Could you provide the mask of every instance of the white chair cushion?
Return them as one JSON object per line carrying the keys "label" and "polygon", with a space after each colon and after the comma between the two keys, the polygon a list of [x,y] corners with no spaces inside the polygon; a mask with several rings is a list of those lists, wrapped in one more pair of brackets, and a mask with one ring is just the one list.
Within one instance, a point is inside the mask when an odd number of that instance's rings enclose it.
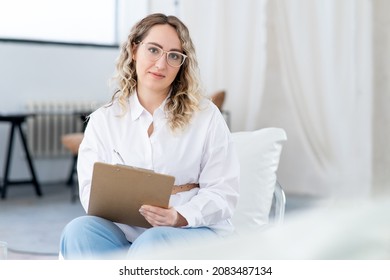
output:
{"label": "white chair cushion", "polygon": [[235,213],[232,220],[238,234],[242,232],[255,229],[268,223],[268,219],[276,180],[276,174],[282,149],[283,142],[287,140],[286,134],[284,130],[280,128],[265,128],[260,130],[239,132],[232,133],[232,137],[235,144],[240,162],[241,173],[240,176],[240,199]]}

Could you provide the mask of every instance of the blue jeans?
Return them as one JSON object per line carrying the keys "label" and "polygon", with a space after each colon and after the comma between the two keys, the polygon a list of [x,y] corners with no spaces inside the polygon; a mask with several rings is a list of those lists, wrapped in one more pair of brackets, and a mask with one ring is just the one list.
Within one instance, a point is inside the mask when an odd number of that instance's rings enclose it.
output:
{"label": "blue jeans", "polygon": [[[131,258],[135,259],[140,258],[153,258],[153,254],[158,249],[162,249],[167,248],[180,242],[185,242],[188,244],[192,241],[201,238],[212,238],[217,236],[215,232],[206,227],[193,228],[153,227],[144,232],[132,243],[127,240],[124,234],[116,224],[108,220],[94,216],[82,216],[73,220],[65,227],[61,237],[60,248],[62,256],[66,259],[120,259]],[[158,251],[160,255],[162,251]]]}

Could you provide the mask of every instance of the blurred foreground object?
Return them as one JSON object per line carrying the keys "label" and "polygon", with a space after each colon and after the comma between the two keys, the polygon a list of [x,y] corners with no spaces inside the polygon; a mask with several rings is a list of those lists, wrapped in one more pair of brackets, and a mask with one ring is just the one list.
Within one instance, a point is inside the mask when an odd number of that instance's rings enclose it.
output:
{"label": "blurred foreground object", "polygon": [[299,260],[390,260],[390,197],[385,198],[366,200],[333,201],[319,207],[297,213],[286,217],[283,225],[264,230],[250,231],[244,234],[221,240],[212,240],[189,246],[182,245],[173,247],[168,251],[163,251],[149,258],[174,259],[238,259]]}

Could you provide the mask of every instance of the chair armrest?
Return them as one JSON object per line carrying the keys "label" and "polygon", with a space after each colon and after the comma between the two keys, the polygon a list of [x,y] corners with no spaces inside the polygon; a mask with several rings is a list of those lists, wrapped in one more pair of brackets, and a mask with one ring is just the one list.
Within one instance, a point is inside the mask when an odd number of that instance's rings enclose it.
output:
{"label": "chair armrest", "polygon": [[286,197],[283,189],[278,181],[276,181],[272,204],[270,213],[271,215],[270,220],[273,224],[278,225],[282,224],[284,220],[285,209],[286,201]]}

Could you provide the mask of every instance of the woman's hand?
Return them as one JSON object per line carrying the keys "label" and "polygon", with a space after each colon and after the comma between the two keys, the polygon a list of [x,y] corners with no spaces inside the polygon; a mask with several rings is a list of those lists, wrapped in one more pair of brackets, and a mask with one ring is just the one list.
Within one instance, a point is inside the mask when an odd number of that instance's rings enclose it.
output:
{"label": "woman's hand", "polygon": [[170,226],[175,227],[186,226],[188,223],[185,218],[181,215],[173,208],[168,208],[168,209],[147,205],[143,205],[139,210],[140,214],[144,216],[147,221],[154,227],[159,226]]}

